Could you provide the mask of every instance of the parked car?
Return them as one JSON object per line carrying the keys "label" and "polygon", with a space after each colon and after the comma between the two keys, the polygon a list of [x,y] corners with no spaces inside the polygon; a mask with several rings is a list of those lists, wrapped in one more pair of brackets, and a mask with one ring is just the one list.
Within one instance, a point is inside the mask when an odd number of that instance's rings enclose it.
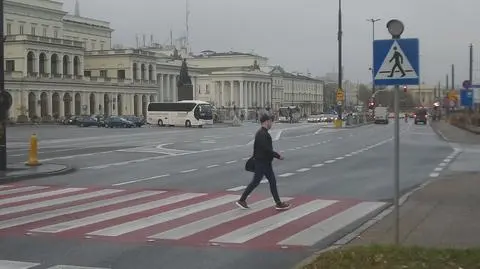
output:
{"label": "parked car", "polygon": [[105,121],[105,127],[108,128],[112,128],[116,127],[117,128],[121,127],[126,128],[134,128],[135,126],[136,125],[132,122],[125,119],[121,117],[115,116],[114,116],[107,118]]}
{"label": "parked car", "polygon": [[140,127],[146,124],[146,122],[144,118],[143,117],[133,116],[123,116],[121,117],[129,121],[134,123],[137,126],[135,127]]}
{"label": "parked car", "polygon": [[100,127],[99,123],[96,118],[90,117],[84,117],[82,118],[78,118],[76,122],[76,125],[80,127],[89,127],[93,126]]}

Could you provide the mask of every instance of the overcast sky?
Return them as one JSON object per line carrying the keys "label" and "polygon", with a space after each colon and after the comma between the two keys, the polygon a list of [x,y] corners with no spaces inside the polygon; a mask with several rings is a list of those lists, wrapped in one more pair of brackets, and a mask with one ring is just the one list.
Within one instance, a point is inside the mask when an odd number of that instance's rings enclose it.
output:
{"label": "overcast sky", "polygon": [[[216,51],[233,51],[254,52],[269,58],[271,64],[280,64],[290,71],[305,72],[310,71],[314,75],[320,75],[337,70],[337,32],[338,0],[190,0],[190,40],[194,52],[209,49]],[[403,37],[416,37],[420,39],[422,81],[429,84],[445,83],[445,75],[450,72],[450,64],[455,64],[455,83],[459,84],[468,77],[468,47],[471,42],[480,52],[480,17],[478,13],[480,6],[480,0],[343,0],[344,63],[345,79],[369,83],[372,54],[372,24],[365,20],[373,17],[383,19],[376,23],[376,39],[389,38],[385,25],[390,18],[397,18],[403,21],[406,27]],[[171,28],[175,37],[185,34],[185,0],[80,0],[81,16],[110,21],[115,31],[113,36],[114,44],[135,45],[135,34],[146,34],[148,41],[151,33],[159,43],[168,43]],[[475,56],[474,77],[480,81],[480,72],[479,57]],[[64,10],[73,12],[75,0],[64,0]]]}

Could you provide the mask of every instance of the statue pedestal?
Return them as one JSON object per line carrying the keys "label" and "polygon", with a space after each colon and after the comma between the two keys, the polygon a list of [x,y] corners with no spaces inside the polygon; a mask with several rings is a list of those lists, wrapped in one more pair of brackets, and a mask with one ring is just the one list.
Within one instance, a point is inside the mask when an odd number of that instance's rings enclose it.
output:
{"label": "statue pedestal", "polygon": [[242,125],[241,122],[236,115],[235,115],[233,119],[232,126],[240,126]]}

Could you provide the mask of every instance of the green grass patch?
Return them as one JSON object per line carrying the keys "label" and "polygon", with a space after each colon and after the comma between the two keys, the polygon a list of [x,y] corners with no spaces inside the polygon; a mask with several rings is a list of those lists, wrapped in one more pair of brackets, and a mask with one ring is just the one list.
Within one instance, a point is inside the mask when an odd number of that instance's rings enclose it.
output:
{"label": "green grass patch", "polygon": [[297,269],[480,269],[480,248],[470,249],[450,249],[428,248],[405,246],[388,246],[372,245],[370,246],[364,246],[346,247],[327,252],[321,253],[308,264],[297,267]]}

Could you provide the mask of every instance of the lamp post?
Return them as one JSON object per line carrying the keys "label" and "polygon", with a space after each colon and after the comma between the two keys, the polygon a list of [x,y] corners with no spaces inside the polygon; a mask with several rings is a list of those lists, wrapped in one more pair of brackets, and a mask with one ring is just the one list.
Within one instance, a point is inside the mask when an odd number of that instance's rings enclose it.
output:
{"label": "lamp post", "polygon": [[[342,4],[341,0],[339,0],[338,3],[338,55],[338,90],[342,90],[343,73],[342,56],[342,34],[343,36],[342,29],[342,12],[341,10]],[[342,121],[342,106],[339,104],[337,104],[338,110],[338,119]]]}
{"label": "lamp post", "polygon": [[[372,19],[367,19],[367,21],[372,23],[372,45],[375,40],[375,23],[381,20],[382,19],[376,18],[370,18]],[[373,68],[374,64],[374,60],[373,49],[372,51],[372,67],[369,69],[371,69],[372,77],[372,93],[375,93],[375,87],[374,70]],[[373,48],[373,46],[371,47]]]}

